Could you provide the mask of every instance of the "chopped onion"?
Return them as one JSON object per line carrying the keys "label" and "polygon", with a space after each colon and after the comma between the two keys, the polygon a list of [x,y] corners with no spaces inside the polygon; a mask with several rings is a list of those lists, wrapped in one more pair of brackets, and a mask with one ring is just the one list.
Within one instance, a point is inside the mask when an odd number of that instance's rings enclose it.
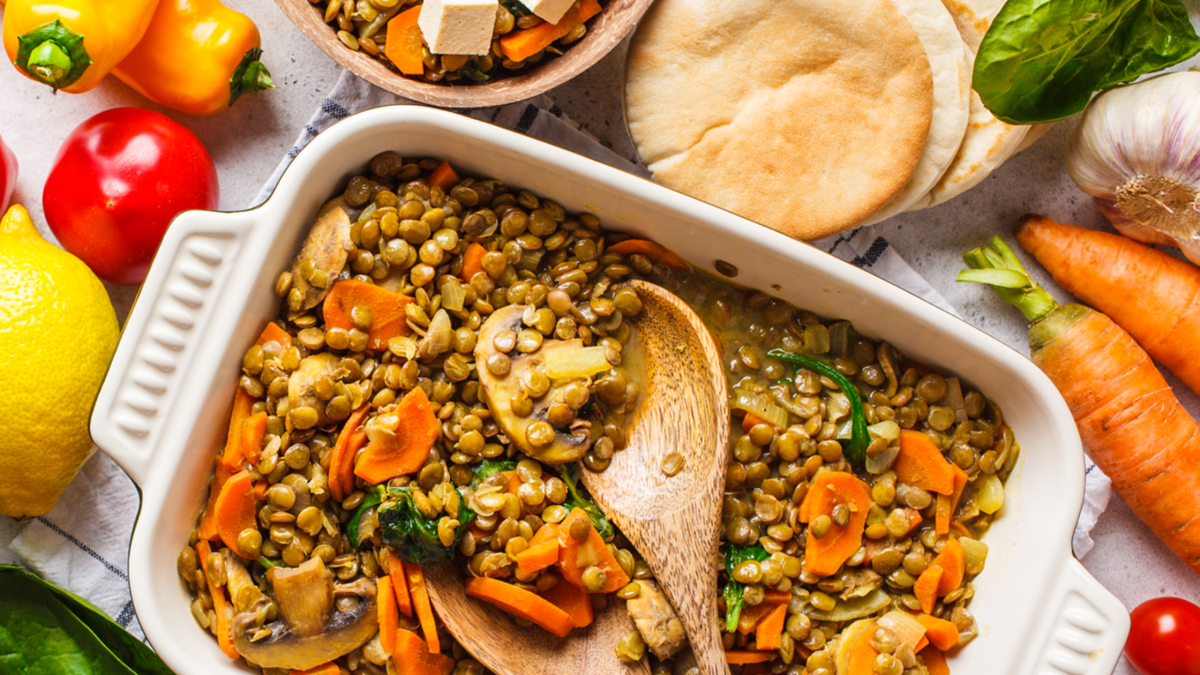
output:
{"label": "chopped onion", "polygon": [[999,510],[1004,504],[1004,488],[999,478],[995,474],[983,476],[977,487],[977,501],[980,511],[988,514],[992,514]]}
{"label": "chopped onion", "polygon": [[956,423],[960,424],[967,421],[968,417],[965,406],[965,401],[963,396],[960,382],[957,377],[947,378],[947,392],[944,400],[945,404],[955,411],[956,415]]}
{"label": "chopped onion", "polygon": [[888,420],[868,426],[868,431],[872,438],[881,438],[885,439],[890,443],[899,439],[901,430],[898,424],[892,420]]}
{"label": "chopped onion", "polygon": [[541,260],[545,253],[545,249],[538,249],[523,251],[521,259],[515,265],[516,269],[531,271],[537,270],[540,264]]}
{"label": "chopped onion", "polygon": [[830,392],[826,399],[826,406],[827,416],[829,421],[836,421],[850,414],[851,407],[849,398],[842,392]]}
{"label": "chopped onion", "polygon": [[865,467],[868,472],[874,475],[879,475],[888,471],[892,466],[899,453],[899,445],[891,445],[877,456],[873,458],[868,455],[865,461]]}
{"label": "chopped onion", "polygon": [[876,621],[880,626],[893,632],[901,642],[907,644],[914,649],[926,633],[925,627],[914,617],[908,613],[892,610],[881,617]]}
{"label": "chopped onion", "polygon": [[963,537],[957,540],[962,546],[964,553],[964,560],[966,568],[976,568],[981,567],[985,564],[988,552],[988,546],[980,541],[973,539]]}
{"label": "chopped onion", "polygon": [[788,420],[787,411],[773,403],[771,398],[745,389],[735,389],[730,401],[730,408],[739,409],[753,414],[773,425],[778,429],[786,429]]}
{"label": "chopped onion", "polygon": [[466,294],[464,286],[455,278],[447,275],[444,279],[440,288],[441,298],[441,307],[451,311],[462,311],[464,308],[464,302]]}
{"label": "chopped onion", "polygon": [[608,362],[606,355],[606,348],[601,345],[591,347],[579,347],[571,349],[555,349],[547,353],[545,358],[546,374],[551,379],[566,379],[589,376],[612,369],[613,365]]}
{"label": "chopped onion", "polygon": [[840,321],[832,324],[829,328],[830,350],[830,354],[836,357],[841,356],[845,356],[849,354],[850,342],[854,332],[852,325],[849,321]]}
{"label": "chopped onion", "polygon": [[422,341],[420,349],[423,355],[434,356],[450,351],[454,341],[454,331],[449,314],[443,309],[439,309],[431,320],[425,337]]}
{"label": "chopped onion", "polygon": [[776,386],[771,388],[772,398],[781,406],[786,410],[791,413],[802,419],[804,418],[803,412],[790,398],[785,387]]}
{"label": "chopped onion", "polygon": [[838,601],[834,609],[827,611],[819,610],[810,606],[805,608],[804,612],[811,619],[826,622],[843,622],[868,616],[880,611],[891,604],[891,599],[887,592],[881,589],[877,589],[866,596],[846,601]]}

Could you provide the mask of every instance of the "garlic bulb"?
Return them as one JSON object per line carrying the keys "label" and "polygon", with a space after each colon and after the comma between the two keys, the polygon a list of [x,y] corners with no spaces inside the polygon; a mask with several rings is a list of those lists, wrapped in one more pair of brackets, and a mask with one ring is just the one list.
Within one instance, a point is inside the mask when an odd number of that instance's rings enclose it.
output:
{"label": "garlic bulb", "polygon": [[1100,209],[1122,234],[1145,243],[1178,246],[1193,263],[1200,264],[1200,72],[1175,72],[1109,90],[1092,100],[1072,134],[1066,150],[1066,169],[1079,188],[1093,197]]}

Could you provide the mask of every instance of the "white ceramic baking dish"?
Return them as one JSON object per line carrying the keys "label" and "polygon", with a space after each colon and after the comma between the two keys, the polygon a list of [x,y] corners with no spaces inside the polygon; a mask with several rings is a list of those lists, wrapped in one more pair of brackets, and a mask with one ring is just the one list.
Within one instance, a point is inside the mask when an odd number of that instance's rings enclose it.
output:
{"label": "white ceramic baking dish", "polygon": [[1019,354],[976,329],[880,279],[799,242],[663,187],[529,138],[447,112],[413,106],[382,108],[351,117],[322,134],[295,159],[269,201],[255,210],[238,213],[191,212],[181,215],[169,230],[130,317],[91,418],[94,441],[127,471],[142,490],[142,503],[130,550],[130,578],[134,603],[146,636],[178,675],[214,675],[240,671],[194,621],[174,564],[203,501],[215,449],[222,445],[242,354],[279,306],[272,289],[278,271],[287,266],[320,206],[380,150],[443,158],[467,172],[496,177],[554,199],[570,210],[595,212],[607,227],[635,232],[657,241],[710,272],[718,258],[739,268],[738,283],[772,292],[800,307],[852,321],[859,330],[889,340],[908,355],[962,375],[1001,406],[1024,450],[1009,484],[1007,505],[985,539],[991,553],[971,608],[980,626],[981,637],[949,662],[956,675],[1110,674],[1130,628],[1126,609],[1073,559],[1069,546],[1083,496],[1083,454],[1069,411],[1047,378]]}

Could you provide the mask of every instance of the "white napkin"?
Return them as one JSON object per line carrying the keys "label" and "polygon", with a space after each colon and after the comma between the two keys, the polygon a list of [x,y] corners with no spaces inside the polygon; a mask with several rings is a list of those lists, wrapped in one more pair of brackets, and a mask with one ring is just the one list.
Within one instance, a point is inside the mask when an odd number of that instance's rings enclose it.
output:
{"label": "white napkin", "polygon": [[[140,500],[136,487],[114,462],[98,452],[66,491],[55,510],[24,525],[10,546],[21,562],[51,582],[87,598],[136,635],[144,639],[130,600],[127,569],[129,543]],[[647,170],[606,148],[571,121],[545,96],[498,108],[469,111],[469,116],[539,139],[647,178]],[[818,241],[815,245],[910,292],[953,315],[959,315],[897,252],[871,225],[852,232]],[[267,199],[291,160],[318,134],[341,119],[364,110],[385,105],[413,103],[371,85],[345,72],[255,200],[254,206]],[[1082,558],[1094,546],[1090,534],[1112,493],[1111,482],[1088,460],[1085,501],[1073,541],[1075,556]]]}

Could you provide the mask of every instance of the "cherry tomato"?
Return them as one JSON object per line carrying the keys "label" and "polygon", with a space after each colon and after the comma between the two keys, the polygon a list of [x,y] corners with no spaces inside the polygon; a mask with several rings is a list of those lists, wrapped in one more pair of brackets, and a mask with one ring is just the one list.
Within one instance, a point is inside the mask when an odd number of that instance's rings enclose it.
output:
{"label": "cherry tomato", "polygon": [[1131,611],[1131,632],[1125,647],[1125,653],[1131,663],[1144,675],[1200,675],[1200,607],[1180,598],[1165,597],[1149,600]]}
{"label": "cherry tomato", "polygon": [[121,108],[105,111],[85,121],[70,134],[60,149],[44,189],[43,202],[47,223],[64,248],[82,259],[100,278],[113,284],[140,285],[172,219],[182,211],[196,209],[213,210],[220,204],[217,173],[208,151],[193,133],[160,113],[135,108]]}
{"label": "cherry tomato", "polygon": [[16,158],[9,148],[0,139],[0,213],[5,213],[16,184],[18,169]]}

